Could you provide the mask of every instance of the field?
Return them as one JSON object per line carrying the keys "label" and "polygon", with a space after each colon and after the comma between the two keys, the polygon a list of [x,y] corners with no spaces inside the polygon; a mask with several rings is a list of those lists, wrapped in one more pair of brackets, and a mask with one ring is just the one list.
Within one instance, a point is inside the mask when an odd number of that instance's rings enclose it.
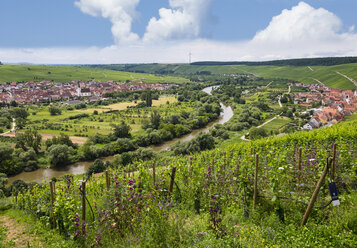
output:
{"label": "field", "polygon": [[38,65],[0,65],[0,83],[4,82],[21,81],[43,81],[41,80],[60,82],[68,82],[74,80],[82,80],[91,81],[89,80],[104,81],[112,80],[116,81],[137,80],[142,80],[149,83],[178,83],[187,82],[188,80],[182,77],[164,76],[157,76],[149,74],[135,73],[92,68],[81,66],[60,66]]}
{"label": "field", "polygon": [[[72,110],[68,110],[62,106],[62,115],[51,116],[46,106],[31,106],[29,109],[30,116],[28,117],[30,124],[29,126],[37,129],[41,134],[56,135],[64,133],[70,136],[81,136],[86,137],[91,136],[97,133],[105,134],[109,134],[112,130],[111,124],[115,124],[124,121],[130,125],[133,133],[142,131],[141,127],[145,120],[148,120],[150,113],[153,109],[157,109],[161,114],[164,117],[183,110],[188,111],[193,110],[189,103],[180,105],[177,104],[177,99],[172,96],[164,96],[159,98],[159,100],[153,100],[153,106],[149,108],[144,108],[140,109],[134,108],[132,109],[128,108],[136,105],[139,103],[131,102],[126,102],[118,103],[106,106],[94,107],[90,107],[86,109]],[[88,114],[84,117],[75,119],[70,119],[81,114]],[[98,111],[98,115],[93,114],[94,111]],[[117,111],[117,112],[105,113],[109,111]]]}
{"label": "field", "polygon": [[[302,82],[308,84],[313,84],[317,83],[316,79],[326,85],[334,88],[347,89],[356,89],[355,85],[347,79],[336,72],[339,72],[356,80],[357,80],[357,63],[352,64],[347,64],[331,66],[311,66],[310,68],[306,66],[258,66],[236,65],[218,65],[208,66],[181,64],[171,64],[167,65],[163,64],[142,65],[132,66],[131,70],[137,70],[154,73],[158,73],[164,71],[169,71],[177,75],[186,75],[195,74],[199,72],[207,71],[213,74],[253,74],[260,77],[271,78],[283,78]],[[118,65],[118,69],[126,69],[122,66]]]}
{"label": "field", "polygon": [[272,121],[263,126],[264,129],[270,132],[271,131],[277,131],[283,127],[287,124],[291,122],[291,119],[286,117],[277,117],[279,118],[275,119]]}
{"label": "field", "polygon": [[[18,215],[32,216],[38,219],[29,221],[33,225],[50,228],[68,238],[61,247],[238,247],[357,247],[356,183],[356,144],[357,126],[354,121],[315,131],[290,134],[279,138],[269,138],[246,143],[235,144],[230,147],[185,156],[158,158],[152,161],[137,161],[125,167],[110,168],[108,174],[104,173],[88,178],[84,183],[81,177],[67,177],[58,179],[55,188],[51,189],[48,183],[32,186],[18,194],[16,206]],[[329,178],[335,178],[336,186],[339,190],[340,207],[333,207],[328,188]],[[306,210],[317,184],[319,185],[313,209],[307,214]],[[40,239],[45,239],[46,234],[39,234]],[[334,143],[337,143],[336,157],[334,151]],[[157,170],[151,170],[155,164]],[[10,216],[13,211],[4,214]]]}

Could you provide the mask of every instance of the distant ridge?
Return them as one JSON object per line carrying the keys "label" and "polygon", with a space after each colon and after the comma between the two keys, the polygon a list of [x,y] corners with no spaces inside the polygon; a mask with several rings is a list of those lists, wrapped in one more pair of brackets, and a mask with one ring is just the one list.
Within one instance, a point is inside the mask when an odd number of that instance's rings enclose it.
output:
{"label": "distant ridge", "polygon": [[232,65],[236,65],[259,66],[314,66],[328,66],[339,65],[344,64],[357,63],[357,57],[327,57],[323,58],[302,58],[298,59],[276,60],[271,61],[251,62],[245,61],[238,62],[231,61],[233,62],[208,61],[196,62],[190,64],[196,66],[213,66]]}

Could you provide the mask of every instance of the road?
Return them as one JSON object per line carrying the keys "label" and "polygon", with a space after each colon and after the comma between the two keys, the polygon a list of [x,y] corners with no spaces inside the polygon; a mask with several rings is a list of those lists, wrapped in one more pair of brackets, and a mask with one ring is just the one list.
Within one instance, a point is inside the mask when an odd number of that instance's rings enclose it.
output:
{"label": "road", "polygon": [[357,86],[357,81],[354,79],[348,76],[337,71],[336,72],[336,73],[344,77],[350,81],[355,84],[356,88]]}
{"label": "road", "polygon": [[323,86],[324,86],[326,85],[317,79],[313,78],[310,78],[317,82]]}

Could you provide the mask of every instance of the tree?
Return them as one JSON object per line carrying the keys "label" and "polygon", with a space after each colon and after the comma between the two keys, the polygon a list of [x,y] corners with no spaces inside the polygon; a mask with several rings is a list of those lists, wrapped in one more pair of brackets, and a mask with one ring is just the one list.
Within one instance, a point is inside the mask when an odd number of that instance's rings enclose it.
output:
{"label": "tree", "polygon": [[48,149],[47,154],[51,165],[55,167],[57,166],[66,165],[72,162],[73,148],[66,145],[62,145],[58,144],[59,145],[53,145]]}
{"label": "tree", "polygon": [[151,125],[154,129],[158,129],[158,128],[160,125],[161,120],[161,116],[159,112],[156,110],[154,110],[151,114],[150,119]]}
{"label": "tree", "polygon": [[123,121],[119,125],[113,124],[111,125],[113,129],[114,133],[113,133],[116,138],[129,138],[131,136],[130,133],[131,127],[128,125]]}
{"label": "tree", "polygon": [[42,137],[36,130],[32,129],[28,129],[23,133],[16,133],[15,139],[16,141],[16,147],[21,148],[25,151],[26,151],[30,148],[33,148],[36,153],[38,153],[41,145]]}
{"label": "tree", "polygon": [[257,139],[265,137],[269,136],[268,135],[265,129],[261,128],[252,128],[249,134],[250,139],[254,140]]}
{"label": "tree", "polygon": [[64,144],[73,148],[76,149],[78,148],[78,145],[72,142],[72,141],[69,137],[69,136],[61,132],[59,136],[53,136],[52,139],[49,139],[45,141],[46,146],[48,149],[51,145],[58,144]]}
{"label": "tree", "polygon": [[60,114],[62,113],[60,108],[53,105],[52,104],[49,108],[49,111],[52,116],[58,115],[62,115]]}
{"label": "tree", "polygon": [[8,129],[11,127],[10,124],[10,120],[8,118],[4,117],[0,117],[0,127],[4,127]]}
{"label": "tree", "polygon": [[136,144],[129,139],[127,138],[118,138],[116,142],[116,146],[115,147],[118,153],[128,152],[129,151],[133,151],[137,149],[139,147]]}
{"label": "tree", "polygon": [[141,100],[143,100],[146,104],[147,107],[151,107],[152,105],[152,94],[150,90],[147,90],[143,92],[141,96]]}
{"label": "tree", "polygon": [[15,118],[16,125],[18,129],[20,129],[24,128],[26,124],[27,118],[29,115],[29,114],[25,109],[21,108],[15,108],[11,110],[11,111],[13,118]]}
{"label": "tree", "polygon": [[10,103],[10,106],[13,107],[17,107],[18,105],[16,101],[12,100]]}
{"label": "tree", "polygon": [[0,173],[4,173],[8,175],[8,176],[11,175],[15,174],[21,171],[21,170],[16,161],[16,160],[13,159],[13,153],[14,149],[10,146],[5,144],[0,144]]}
{"label": "tree", "polygon": [[23,169],[23,170],[27,172],[36,170],[38,167],[37,159],[37,155],[34,149],[32,148],[31,147],[28,151],[24,151],[20,153],[18,157],[19,163],[19,164]]}
{"label": "tree", "polygon": [[93,164],[89,167],[87,171],[87,175],[88,177],[92,176],[92,174],[100,173],[104,171],[106,168],[105,164],[104,163],[101,159],[96,159]]}

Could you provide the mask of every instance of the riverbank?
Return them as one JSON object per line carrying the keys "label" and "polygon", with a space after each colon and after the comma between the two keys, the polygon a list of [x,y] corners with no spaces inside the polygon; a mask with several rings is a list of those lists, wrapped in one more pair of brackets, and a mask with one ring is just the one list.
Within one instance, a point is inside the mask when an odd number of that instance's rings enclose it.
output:
{"label": "riverbank", "polygon": [[[93,162],[94,161],[82,161],[84,162],[79,162],[59,168],[41,168],[35,171],[29,172],[22,172],[15,176],[9,178],[9,185],[16,180],[22,180],[26,182],[40,182],[44,180],[49,181],[54,177],[60,177],[67,174],[71,174],[75,175],[84,174]],[[232,108],[221,103],[220,104],[223,111],[222,111],[218,119],[209,123],[206,127],[194,130],[190,133],[179,138],[174,139],[166,142],[158,146],[150,146],[155,152],[159,152],[169,150],[171,145],[179,141],[186,142],[184,141],[189,141],[196,137],[200,132],[208,132],[210,128],[217,124],[223,124],[229,121],[233,117],[234,113]],[[212,90],[218,86],[210,86],[212,87],[207,87],[201,90],[211,95]],[[114,158],[114,156],[99,158],[104,161],[112,161]]]}

